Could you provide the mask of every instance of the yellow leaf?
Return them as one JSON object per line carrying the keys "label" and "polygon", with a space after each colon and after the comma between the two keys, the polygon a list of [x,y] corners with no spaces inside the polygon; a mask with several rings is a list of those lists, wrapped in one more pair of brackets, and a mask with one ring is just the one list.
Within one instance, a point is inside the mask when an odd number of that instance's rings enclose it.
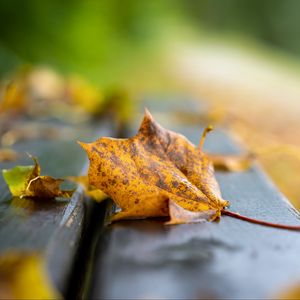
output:
{"label": "yellow leaf", "polygon": [[209,155],[214,165],[215,169],[229,171],[244,171],[250,168],[251,164],[253,163],[254,155],[250,153],[249,154],[243,155]]}
{"label": "yellow leaf", "polygon": [[19,112],[23,111],[26,105],[26,96],[25,91],[26,87],[25,82],[21,78],[17,79],[13,82],[8,85],[7,86],[4,92],[4,95],[0,102],[0,113],[2,113],[8,111],[12,111]]}
{"label": "yellow leaf", "polygon": [[[113,217],[113,220],[128,218],[140,218],[166,216],[171,216],[170,223],[184,223],[195,222],[195,218],[189,212],[198,212],[197,221],[204,220],[212,220],[220,216],[223,208],[228,205],[228,201],[222,199],[220,190],[214,175],[214,168],[211,160],[202,150],[202,145],[206,134],[210,129],[205,130],[199,146],[196,147],[181,135],[165,129],[156,122],[147,110],[137,136],[127,139],[116,139],[104,137],[91,144],[80,143],[87,153],[90,161],[89,174],[89,183],[108,194],[123,211]],[[178,205],[182,209],[178,215]]]}
{"label": "yellow leaf", "polygon": [[3,299],[62,299],[62,297],[52,284],[46,271],[44,259],[38,253],[32,253],[11,251],[3,254],[0,257],[0,298]]}
{"label": "yellow leaf", "polygon": [[108,198],[108,197],[104,192],[99,189],[98,189],[92,185],[89,184],[88,176],[71,176],[66,179],[81,185],[83,188],[85,193],[90,197],[97,202],[100,202]]}
{"label": "yellow leaf", "polygon": [[84,109],[88,113],[93,115],[98,114],[102,110],[104,102],[104,98],[102,92],[97,88],[92,85],[81,78],[77,76],[74,76],[69,79],[68,83],[68,87],[71,98],[74,103]]}

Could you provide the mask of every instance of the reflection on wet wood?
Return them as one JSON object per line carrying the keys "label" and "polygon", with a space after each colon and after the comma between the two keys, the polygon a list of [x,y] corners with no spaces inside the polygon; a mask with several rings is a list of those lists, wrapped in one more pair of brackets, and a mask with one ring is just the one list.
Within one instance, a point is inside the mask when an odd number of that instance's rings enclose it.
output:
{"label": "reflection on wet wood", "polygon": [[[71,199],[56,199],[58,200],[12,198],[3,179],[0,174],[0,254],[9,251],[32,251],[41,253],[45,258],[50,276],[56,287],[65,295],[69,292],[69,285],[78,251],[87,225],[86,215],[92,208],[92,204],[84,200],[82,191],[78,189]],[[74,130],[73,134],[76,138],[72,141],[68,138],[60,140],[29,140],[16,143],[13,148],[23,154],[17,162],[0,162],[0,169],[9,168],[17,164],[25,165],[32,164],[24,152],[28,152],[38,157],[44,174],[61,177],[78,175],[83,172],[86,162],[86,155],[77,144],[76,139],[91,141],[98,135],[113,135],[107,124],[100,124],[95,128],[91,128],[84,132]]]}

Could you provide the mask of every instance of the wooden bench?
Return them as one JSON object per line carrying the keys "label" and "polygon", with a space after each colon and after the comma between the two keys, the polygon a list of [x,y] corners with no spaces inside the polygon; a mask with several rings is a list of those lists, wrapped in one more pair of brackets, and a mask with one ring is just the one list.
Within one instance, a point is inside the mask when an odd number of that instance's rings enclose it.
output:
{"label": "wooden bench", "polygon": [[[109,214],[115,207],[108,202],[103,205],[91,204],[89,200],[81,201],[82,193],[79,189],[69,203],[38,204],[25,220],[3,192],[1,198],[1,227],[0,232],[1,250],[15,248],[38,249],[46,253],[50,274],[55,284],[66,298],[117,299],[138,299],[157,298],[162,299],[233,298],[266,298],[275,296],[284,289],[295,283],[300,282],[300,262],[299,257],[300,233],[270,228],[244,222],[225,216],[219,222],[170,226],[164,226],[162,220],[151,220],[125,221],[106,226],[102,226],[104,213]],[[250,170],[236,173],[216,172],[224,198],[231,201],[231,210],[259,219],[288,224],[299,224],[299,214],[269,180],[258,165],[254,164]],[[84,154],[75,143],[61,145],[51,142],[37,142],[38,146],[34,148],[31,143],[19,147],[40,157],[45,172],[51,175],[62,176],[81,172],[85,163]],[[176,108],[176,104],[165,101],[163,105],[151,100],[146,104],[156,118],[166,127],[182,133],[196,144],[203,130],[198,126],[179,122],[175,123],[170,110]],[[205,150],[215,153],[240,153],[241,147],[222,130],[217,130],[206,139]],[[114,131],[103,124],[98,127],[104,129],[99,135],[114,135]],[[133,124],[128,135],[135,134],[139,124]],[[184,110],[188,105],[183,100],[177,109]],[[95,131],[84,139],[94,140]],[[21,206],[20,210],[27,212],[27,208]]]}
{"label": "wooden bench", "polygon": [[[153,298],[164,299],[221,298],[264,298],[272,296],[282,289],[300,280],[300,260],[298,259],[300,243],[300,233],[269,228],[244,222],[224,216],[218,223],[192,224],[165,227],[162,221],[150,220],[121,222],[106,227],[99,237],[93,280],[90,297],[108,299],[118,298],[139,299]],[[299,215],[268,179],[259,166],[255,165],[248,171],[235,173],[218,172],[217,176],[224,198],[231,201],[231,209],[246,215],[265,220],[293,224],[299,223]],[[225,132],[217,130],[207,138],[205,147],[210,153],[239,153],[241,149]],[[173,123],[173,119],[164,117],[161,122],[166,127],[182,133],[197,145],[202,129],[195,126]],[[149,105],[150,109],[159,119],[160,105]],[[173,106],[170,102],[166,110]],[[136,131],[136,124],[131,133]]]}
{"label": "wooden bench", "polygon": [[[92,215],[99,211],[99,206],[89,199],[85,199],[81,188],[77,189],[70,201],[54,201],[42,199],[38,201],[27,199],[11,198],[9,191],[2,177],[1,172],[0,183],[0,254],[13,250],[21,251],[32,251],[40,253],[45,257],[49,274],[56,288],[66,297],[80,290],[79,286],[74,289],[72,282],[79,264],[83,269],[82,258],[80,254],[81,250],[86,249],[88,258],[90,239],[92,234],[90,223]],[[42,168],[42,173],[57,177],[62,177],[78,175],[86,172],[87,164],[86,155],[74,140],[70,140],[66,138],[61,140],[34,140],[20,141],[13,147],[21,153],[28,152],[38,157]],[[115,135],[113,127],[108,125],[107,120],[92,127],[88,127],[84,130],[73,130],[74,139],[87,141],[95,138],[99,135]],[[33,164],[29,158],[24,155],[16,162],[0,163],[0,169],[9,168],[17,164]],[[36,126],[42,125],[36,122]],[[61,124],[61,129],[65,128]],[[76,277],[82,275],[78,273]]]}

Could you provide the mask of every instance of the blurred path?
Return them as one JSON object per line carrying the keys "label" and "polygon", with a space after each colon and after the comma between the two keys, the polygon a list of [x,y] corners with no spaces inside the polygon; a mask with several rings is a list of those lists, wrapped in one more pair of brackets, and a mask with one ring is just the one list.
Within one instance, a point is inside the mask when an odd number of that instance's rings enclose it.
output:
{"label": "blurred path", "polygon": [[257,154],[261,162],[280,188],[296,206],[300,209],[300,191],[299,187],[300,163],[300,107],[300,63],[271,52],[260,52],[253,49],[248,50],[222,44],[211,44],[205,43],[201,46],[179,48],[170,58],[170,69],[174,79],[182,85],[183,89],[209,102],[213,109],[222,110],[223,119],[219,121],[227,124],[237,135],[241,137],[249,148]]}

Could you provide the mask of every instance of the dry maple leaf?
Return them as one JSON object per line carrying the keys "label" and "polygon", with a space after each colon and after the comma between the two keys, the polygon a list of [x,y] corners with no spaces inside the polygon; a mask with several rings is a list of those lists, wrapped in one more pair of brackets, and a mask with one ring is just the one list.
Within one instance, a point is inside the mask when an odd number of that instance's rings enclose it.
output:
{"label": "dry maple leaf", "polygon": [[214,175],[213,165],[209,157],[202,150],[202,146],[206,133],[210,128],[206,129],[199,145],[197,148],[183,136],[174,132],[165,129],[156,122],[147,110],[137,135],[128,139],[117,139],[104,137],[91,144],[80,143],[87,152],[90,160],[89,177],[90,184],[100,189],[112,198],[112,200],[123,210],[113,217],[113,220],[128,218],[140,218],[164,216],[170,216],[170,224],[196,222],[202,220],[212,220],[220,216],[223,208],[228,205],[228,201],[222,199],[219,187]]}
{"label": "dry maple leaf", "polygon": [[300,226],[283,225],[254,219],[243,216],[225,209],[229,202],[222,199],[220,189],[214,175],[213,160],[220,167],[230,170],[242,170],[249,167],[250,156],[240,158],[231,156],[223,158],[221,156],[211,157],[203,152],[202,148],[206,135],[210,131],[211,127],[206,128],[201,138],[199,146],[196,147],[183,136],[163,128],[155,121],[149,112],[145,109],[145,115],[137,135],[127,139],[119,139],[103,137],[90,144],[78,142],[86,151],[90,160],[89,175],[89,184],[107,194],[121,208],[121,212],[117,213],[111,220],[145,218],[150,217],[169,216],[170,220],[167,224],[191,223],[206,220],[214,220],[222,214],[245,221],[266,226],[299,231]]}

